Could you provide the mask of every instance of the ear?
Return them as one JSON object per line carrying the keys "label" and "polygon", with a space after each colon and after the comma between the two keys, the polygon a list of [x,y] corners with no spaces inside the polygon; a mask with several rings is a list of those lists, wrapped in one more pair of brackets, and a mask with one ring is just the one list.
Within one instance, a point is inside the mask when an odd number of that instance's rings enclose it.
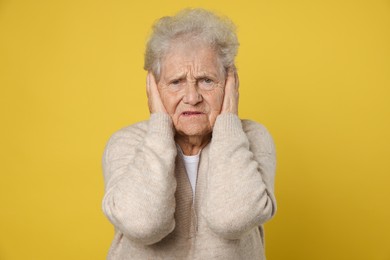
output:
{"label": "ear", "polygon": [[151,71],[147,71],[152,74],[154,79],[155,79],[156,84],[158,84],[160,80],[160,73],[153,70],[149,70]]}
{"label": "ear", "polygon": [[156,87],[156,89],[158,85],[158,81],[157,81],[155,76],[153,72],[151,71],[149,71],[148,74],[149,85],[153,87]]}
{"label": "ear", "polygon": [[237,70],[234,64],[231,66],[226,68],[225,81],[225,86],[229,83],[227,82],[232,80],[229,78],[233,77],[235,83],[235,87],[238,87],[237,82],[238,84],[238,77]]}

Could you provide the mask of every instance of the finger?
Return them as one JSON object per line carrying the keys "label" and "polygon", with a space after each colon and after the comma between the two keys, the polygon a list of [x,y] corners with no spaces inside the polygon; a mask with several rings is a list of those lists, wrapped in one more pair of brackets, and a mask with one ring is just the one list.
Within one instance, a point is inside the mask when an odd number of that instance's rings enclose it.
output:
{"label": "finger", "polygon": [[232,68],[228,68],[228,73],[225,85],[224,94],[224,102],[225,108],[227,107],[235,91],[234,92],[235,86],[235,77],[234,72]]}
{"label": "finger", "polygon": [[146,79],[146,87],[147,97],[150,98],[150,72],[148,72]]}
{"label": "finger", "polygon": [[235,82],[235,87],[237,90],[238,92],[239,86],[239,78],[236,67],[234,70]]}
{"label": "finger", "polygon": [[235,80],[236,86],[235,90],[236,94],[236,103],[237,109],[238,111],[239,95],[239,77],[236,69],[235,71]]}
{"label": "finger", "polygon": [[148,100],[148,105],[149,111],[151,114],[154,110],[153,105],[153,101],[154,97],[153,96],[153,92],[151,88],[151,81],[150,76],[151,78],[151,72],[148,72],[146,79],[147,86],[146,87],[147,94]]}
{"label": "finger", "polygon": [[151,107],[150,92],[149,81],[149,76],[150,72],[149,71],[146,77],[146,92],[148,100],[148,107],[150,114],[152,110]]}
{"label": "finger", "polygon": [[152,72],[151,71],[148,75],[148,81],[149,95],[148,99],[149,103],[149,106],[151,113],[162,112],[166,112],[166,110],[163,104],[161,99],[159,90],[154,76]]}
{"label": "finger", "polygon": [[226,79],[225,90],[224,99],[222,107],[222,113],[231,113],[238,114],[238,77],[234,66],[233,66],[228,69],[227,81]]}
{"label": "finger", "polygon": [[156,95],[160,96],[159,95],[159,93],[156,81],[154,76],[153,73],[149,73],[149,86],[151,93],[151,94]]}
{"label": "finger", "polygon": [[153,73],[150,73],[149,78],[149,83],[152,89],[153,88],[155,90],[157,90],[157,84],[154,76]]}
{"label": "finger", "polygon": [[225,92],[233,91],[231,90],[234,89],[235,83],[235,74],[233,68],[229,68],[228,71],[227,79],[226,81],[225,88]]}

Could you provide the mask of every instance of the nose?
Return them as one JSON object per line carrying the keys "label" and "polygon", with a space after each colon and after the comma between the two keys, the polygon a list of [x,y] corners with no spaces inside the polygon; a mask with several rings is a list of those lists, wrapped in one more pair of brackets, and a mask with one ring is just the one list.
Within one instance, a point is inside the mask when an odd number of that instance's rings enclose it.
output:
{"label": "nose", "polygon": [[188,84],[186,84],[185,91],[185,93],[183,97],[183,102],[186,104],[195,105],[201,102],[203,99],[202,95],[198,92],[198,87],[197,89],[196,83],[188,82]]}

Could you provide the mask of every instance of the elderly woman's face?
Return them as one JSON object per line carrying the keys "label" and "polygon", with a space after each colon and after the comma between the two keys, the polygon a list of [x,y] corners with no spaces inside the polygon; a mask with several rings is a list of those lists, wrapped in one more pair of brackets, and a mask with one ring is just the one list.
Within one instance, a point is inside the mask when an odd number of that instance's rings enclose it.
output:
{"label": "elderly woman's face", "polygon": [[172,47],[163,60],[162,63],[160,79],[158,83],[158,87],[163,104],[170,115],[176,130],[179,134],[189,136],[200,136],[209,134],[211,132],[217,117],[220,114],[224,95],[225,76],[222,69],[216,53],[212,48],[203,46],[190,46],[183,44],[177,44]]}

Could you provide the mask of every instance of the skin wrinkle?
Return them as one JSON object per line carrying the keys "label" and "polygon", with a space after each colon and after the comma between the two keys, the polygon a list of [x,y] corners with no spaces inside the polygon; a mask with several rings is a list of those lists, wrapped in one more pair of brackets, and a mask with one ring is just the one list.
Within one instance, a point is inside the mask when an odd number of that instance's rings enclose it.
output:
{"label": "skin wrinkle", "polygon": [[[160,79],[158,83],[158,90],[163,104],[167,112],[171,117],[176,130],[175,140],[181,147],[184,153],[188,155],[196,154],[211,140],[211,134],[216,118],[221,112],[224,97],[225,79],[225,75],[219,68],[222,66],[214,49],[208,46],[187,46],[183,43],[175,46],[165,57],[162,62],[162,67]],[[194,111],[204,113],[201,115],[188,117],[181,114],[186,111]]]}

